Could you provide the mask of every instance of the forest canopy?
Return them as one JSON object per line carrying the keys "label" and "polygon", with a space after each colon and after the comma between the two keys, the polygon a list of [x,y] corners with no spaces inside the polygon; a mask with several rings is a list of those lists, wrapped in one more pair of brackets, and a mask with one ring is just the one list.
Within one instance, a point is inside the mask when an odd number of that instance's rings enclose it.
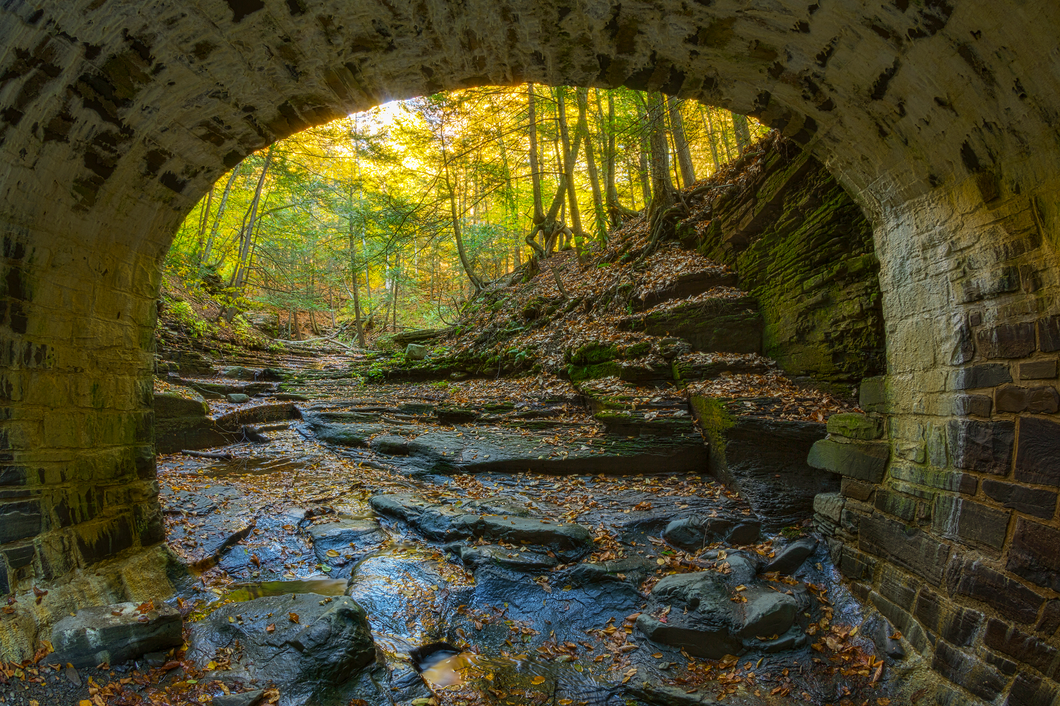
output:
{"label": "forest canopy", "polygon": [[343,326],[364,345],[365,334],[451,324],[468,296],[529,260],[541,261],[558,248],[590,248],[606,239],[609,230],[645,211],[654,228],[663,228],[676,191],[708,177],[767,130],[751,119],[692,101],[624,89],[606,90],[525,85],[477,88],[388,104],[299,133],[248,157],[217,182],[181,225],[167,260],[168,273],[189,288],[201,287],[225,303],[221,316],[228,322],[239,312],[269,313],[280,335],[299,337],[299,320],[312,328]]}

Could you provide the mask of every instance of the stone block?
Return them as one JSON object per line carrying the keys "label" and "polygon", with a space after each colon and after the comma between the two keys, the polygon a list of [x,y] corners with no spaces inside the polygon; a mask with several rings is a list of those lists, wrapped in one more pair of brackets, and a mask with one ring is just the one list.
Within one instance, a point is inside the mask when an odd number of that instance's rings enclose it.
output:
{"label": "stone block", "polygon": [[1055,315],[1037,320],[1038,346],[1039,350],[1043,352],[1052,352],[1060,350],[1060,316]]}
{"label": "stone block", "polygon": [[1002,384],[1012,382],[1010,366],[1006,364],[995,363],[975,365],[957,370],[954,375],[953,390],[966,390],[995,387]]}
{"label": "stone block", "polygon": [[978,560],[967,559],[956,563],[952,568],[948,576],[951,592],[977,600],[990,605],[1002,615],[1025,624],[1034,623],[1037,619],[1039,609],[1044,601],[1042,597],[1016,581],[986,566]]}
{"label": "stone block", "polygon": [[406,346],[405,353],[405,358],[409,360],[414,360],[416,361],[423,360],[427,357],[429,350],[426,346],[414,343],[410,343]]}
{"label": "stone block", "polygon": [[1016,455],[1015,478],[1022,482],[1060,487],[1060,423],[1044,419],[1028,417],[1021,417],[1019,421],[1020,439]]}
{"label": "stone block", "polygon": [[883,565],[876,585],[879,593],[904,611],[908,612],[912,611],[921,582],[889,565]]}
{"label": "stone block", "polygon": [[914,610],[915,617],[930,631],[936,633],[946,641],[958,646],[969,646],[973,643],[975,635],[983,620],[983,614],[978,611],[960,607],[928,588],[924,588],[919,593]]}
{"label": "stone block", "polygon": [[865,378],[863,379],[859,388],[859,406],[868,412],[885,412],[887,407],[886,392],[886,376],[877,376],[879,377]]}
{"label": "stone block", "polygon": [[1060,694],[1056,686],[1045,681],[1036,675],[1028,673],[1020,673],[1014,680],[1004,706],[1050,706],[1055,704]]}
{"label": "stone block", "polygon": [[955,398],[954,405],[954,414],[958,416],[967,416],[990,417],[993,406],[993,401],[988,395],[959,395]]}
{"label": "stone block", "polygon": [[865,502],[869,501],[877,487],[875,484],[850,478],[842,478],[841,493],[844,497],[853,499],[861,502]]}
{"label": "stone block", "polygon": [[998,510],[970,500],[953,496],[940,495],[936,498],[932,527],[934,532],[944,537],[983,545],[1000,550],[1004,544],[1011,515],[1008,511]]}
{"label": "stone block", "polygon": [[978,331],[976,335],[978,351],[987,358],[994,359],[1006,359],[1021,358],[1029,355],[1034,352],[1036,346],[1035,327],[1033,322],[1015,324],[1002,324],[992,328]]}
{"label": "stone block", "polygon": [[1048,637],[1054,635],[1060,627],[1060,599],[1052,599],[1047,602],[1040,619],[1035,628],[1036,631],[1043,634]]}
{"label": "stone block", "polygon": [[836,523],[840,522],[844,501],[842,494],[838,493],[822,493],[815,496],[813,506],[814,512],[827,518]]}
{"label": "stone block", "polygon": [[8,547],[3,550],[3,554],[10,569],[17,570],[25,567],[31,565],[36,554],[35,549],[32,543],[26,543],[20,545]]}
{"label": "stone block", "polygon": [[895,455],[899,458],[921,464],[925,462],[927,457],[925,442],[919,441],[915,442],[911,441],[898,441],[895,445]]}
{"label": "stone block", "polygon": [[966,689],[979,698],[989,702],[994,700],[1006,685],[1006,681],[998,671],[943,641],[936,643],[934,659],[931,668],[953,683]]}
{"label": "stone block", "polygon": [[851,439],[871,441],[882,438],[883,434],[883,417],[858,413],[839,413],[827,418],[827,433]]}
{"label": "stone block", "polygon": [[1010,467],[1015,437],[1015,423],[1008,421],[989,422],[969,420],[952,420],[948,427],[948,443],[955,467],[962,469],[1007,476]]}
{"label": "stone block", "polygon": [[82,609],[76,615],[63,618],[53,628],[52,639],[56,651],[46,658],[49,663],[71,663],[77,668],[91,667],[104,662],[116,665],[150,652],[162,651],[182,645],[182,620],[179,612],[174,608],[163,605],[142,612],[134,602]]}
{"label": "stone block", "polygon": [[1053,379],[1057,378],[1058,373],[1057,358],[1051,358],[1047,359],[1037,360],[1019,363],[1019,376],[1021,380],[1032,380]]}
{"label": "stone block", "polygon": [[892,463],[889,472],[891,478],[937,489],[958,492],[965,494],[974,494],[977,487],[977,481],[974,476],[959,471],[941,470],[926,468],[906,463]]}
{"label": "stone block", "polygon": [[87,563],[94,563],[108,558],[134,545],[133,524],[127,516],[123,515],[118,517],[89,524],[84,524],[77,527],[76,543],[81,555]]}
{"label": "stone block", "polygon": [[982,489],[986,496],[1008,508],[1041,518],[1049,519],[1054,515],[1058,493],[1052,491],[1028,487],[996,480],[988,479],[982,482]]}
{"label": "stone block", "polygon": [[915,498],[881,488],[876,492],[874,504],[875,508],[881,512],[895,516],[911,524],[915,523],[920,513],[918,508],[923,503]]}
{"label": "stone block", "polygon": [[844,544],[838,565],[840,572],[850,581],[871,580],[877,563],[875,558],[849,545]]}
{"label": "stone block", "polygon": [[814,442],[806,462],[812,467],[822,469],[845,476],[878,484],[882,479],[890,453],[890,446],[884,442],[854,442],[842,443],[828,438]]}
{"label": "stone block", "polygon": [[0,544],[5,544],[11,542],[36,536],[41,532],[44,522],[40,500],[32,500],[22,500],[0,504]]}
{"label": "stone block", "polygon": [[978,655],[982,658],[985,663],[997,669],[1003,674],[1010,677],[1019,671],[1019,665],[1015,662],[999,654],[988,649],[982,649],[977,651]]}
{"label": "stone block", "polygon": [[988,622],[984,636],[984,645],[1010,657],[1016,661],[1030,666],[1049,677],[1054,677],[1057,650],[1035,637],[1018,629],[1000,620],[991,618]]}
{"label": "stone block", "polygon": [[1060,407],[1060,395],[1054,387],[1036,387],[1030,389],[1027,394],[1027,403],[1026,410],[1033,414],[1052,414],[1057,412]]}
{"label": "stone block", "polygon": [[1019,386],[1010,384],[1006,384],[995,389],[995,396],[994,403],[998,412],[1007,413],[1016,413],[1024,411],[1027,407],[1029,389]]}
{"label": "stone block", "polygon": [[1008,553],[1007,570],[1040,586],[1060,592],[1060,530],[1022,518],[1018,518],[1012,542]]}
{"label": "stone block", "polygon": [[859,550],[889,559],[898,565],[911,571],[935,586],[941,583],[950,552],[950,546],[916,529],[910,528],[900,522],[877,516],[869,516],[862,519],[859,529]]}
{"label": "stone block", "polygon": [[26,484],[30,475],[29,471],[26,467],[17,465],[2,465],[0,468],[0,488],[21,486]]}

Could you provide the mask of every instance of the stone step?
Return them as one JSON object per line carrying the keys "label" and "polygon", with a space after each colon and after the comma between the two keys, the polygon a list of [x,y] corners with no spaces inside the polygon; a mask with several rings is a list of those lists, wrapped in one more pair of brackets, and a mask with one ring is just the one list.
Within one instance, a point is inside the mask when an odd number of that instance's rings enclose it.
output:
{"label": "stone step", "polygon": [[634,311],[643,311],[669,300],[686,299],[696,296],[718,287],[735,287],[738,282],[738,275],[722,265],[681,275],[663,287],[645,292],[633,302]]}
{"label": "stone step", "polygon": [[777,368],[776,363],[772,360],[756,354],[733,354],[696,352],[679,356],[672,361],[672,372],[675,380],[685,382],[714,379],[725,373],[750,374],[764,374]]}
{"label": "stone step", "polygon": [[695,351],[707,352],[760,353],[762,348],[762,321],[757,304],[752,296],[742,295],[709,296],[692,299],[624,318],[618,323],[621,329],[633,331],[642,331],[659,336],[674,336],[686,339]]}

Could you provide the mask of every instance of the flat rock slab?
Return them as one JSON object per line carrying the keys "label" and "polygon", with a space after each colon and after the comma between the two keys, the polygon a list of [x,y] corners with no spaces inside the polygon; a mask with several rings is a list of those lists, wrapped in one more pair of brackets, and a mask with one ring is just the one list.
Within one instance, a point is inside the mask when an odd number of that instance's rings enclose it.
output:
{"label": "flat rock slab", "polygon": [[[306,529],[318,560],[323,563],[338,566],[344,565],[379,547],[385,539],[385,535],[376,519],[347,519],[341,518],[333,522],[314,523]],[[329,556],[328,551],[336,552],[339,556]]]}
{"label": "flat rock slab", "polygon": [[701,472],[708,462],[708,451],[698,434],[676,435],[670,438],[654,436],[650,440],[632,439],[621,436],[592,437],[588,435],[521,432],[507,429],[468,428],[449,431],[431,431],[409,441],[408,459],[400,463],[411,472],[441,473],[534,472],[557,474],[608,474]]}
{"label": "flat rock slab", "polygon": [[347,597],[329,597],[309,593],[264,597],[245,602],[230,603],[219,608],[202,621],[191,625],[188,657],[203,669],[223,649],[232,648],[229,671],[207,673],[211,677],[261,684],[272,683],[280,690],[282,706],[331,702],[344,686],[354,681],[359,671],[375,661],[375,647],[368,625],[365,612],[357,602]]}
{"label": "flat rock slab", "polygon": [[545,555],[550,552],[563,561],[574,561],[590,552],[593,546],[592,534],[582,525],[557,523],[547,520],[518,515],[470,514],[474,507],[470,504],[461,508],[429,502],[415,496],[405,495],[380,495],[372,498],[371,505],[376,512],[405,521],[411,527],[430,539],[449,541],[474,538],[494,543],[505,542],[519,546],[538,547]]}
{"label": "flat rock slab", "polygon": [[136,603],[122,603],[113,605],[79,610],[76,615],[63,618],[53,627],[52,640],[55,651],[47,658],[49,662],[72,663],[75,668],[90,667],[106,662],[115,665],[137,658],[149,652],[165,651],[182,644],[182,619],[176,608],[164,605],[141,612]]}

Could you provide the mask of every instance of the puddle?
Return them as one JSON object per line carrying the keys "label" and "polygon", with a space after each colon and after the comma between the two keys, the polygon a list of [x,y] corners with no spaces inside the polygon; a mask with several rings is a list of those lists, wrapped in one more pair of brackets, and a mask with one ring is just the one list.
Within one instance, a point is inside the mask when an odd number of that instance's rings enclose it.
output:
{"label": "puddle", "polygon": [[309,593],[327,596],[344,596],[347,583],[346,579],[310,579],[305,580],[251,582],[233,584],[226,597],[231,601],[243,602],[262,597]]}

